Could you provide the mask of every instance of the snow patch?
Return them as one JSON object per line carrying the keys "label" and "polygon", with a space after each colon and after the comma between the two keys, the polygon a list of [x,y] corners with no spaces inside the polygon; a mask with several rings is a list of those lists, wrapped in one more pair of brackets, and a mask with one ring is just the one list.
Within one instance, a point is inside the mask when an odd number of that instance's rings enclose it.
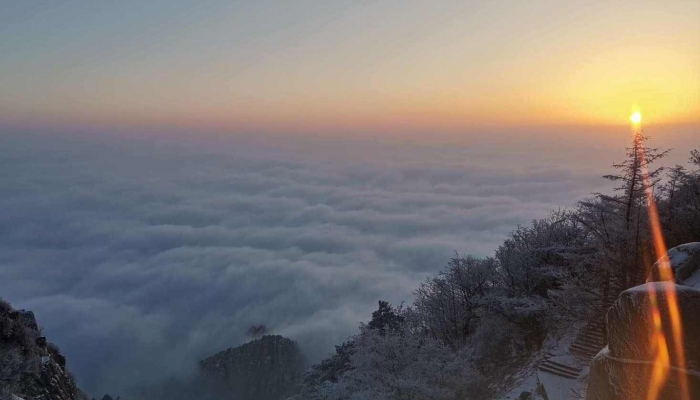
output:
{"label": "snow patch", "polygon": [[538,371],[537,374],[540,381],[544,387],[548,398],[551,399],[574,399],[581,395],[585,389],[584,386],[584,382],[580,381],[581,380],[568,379],[561,377],[542,371]]}
{"label": "snow patch", "polygon": [[[651,271],[657,271],[663,266],[662,262],[668,262],[674,274],[676,282],[683,285],[693,286],[697,285],[700,277],[694,276],[700,269],[697,265],[688,265],[693,260],[697,260],[697,255],[700,254],[700,242],[692,242],[677,246],[668,250],[667,254],[654,264]],[[698,269],[695,271],[692,269]],[[649,279],[655,279],[653,277]],[[690,279],[690,285],[688,282]]]}
{"label": "snow patch", "polygon": [[531,400],[539,400],[543,398],[537,394],[536,391],[539,381],[537,374],[533,372],[519,385],[498,399],[499,400],[508,400],[519,399],[521,393],[526,392],[531,393]]}
{"label": "snow patch", "polygon": [[674,288],[676,292],[695,292],[700,291],[700,288],[693,287],[684,285],[679,285],[673,282],[663,281],[665,282],[652,282],[636,286],[626,290],[623,292],[649,292],[649,290],[653,288],[656,292],[662,292],[670,290]]}

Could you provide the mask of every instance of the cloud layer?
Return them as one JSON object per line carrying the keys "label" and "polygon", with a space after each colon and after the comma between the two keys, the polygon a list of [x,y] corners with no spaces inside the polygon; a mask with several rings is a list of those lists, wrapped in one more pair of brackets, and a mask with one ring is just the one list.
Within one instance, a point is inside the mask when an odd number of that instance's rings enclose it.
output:
{"label": "cloud layer", "polygon": [[498,147],[461,149],[324,141],[269,145],[242,141],[212,142],[184,142],[116,137],[12,135],[0,147],[0,295],[14,305],[34,310],[47,335],[63,349],[81,385],[90,392],[124,393],[125,388],[193,369],[197,360],[245,341],[250,326],[264,324],[270,331],[296,339],[314,362],[355,331],[358,321],[366,320],[379,299],[411,302],[411,292],[425,276],[441,268],[454,251],[487,256],[516,225],[544,215],[554,207],[571,204],[600,185],[597,172],[549,167],[539,154],[514,158],[498,157]]}

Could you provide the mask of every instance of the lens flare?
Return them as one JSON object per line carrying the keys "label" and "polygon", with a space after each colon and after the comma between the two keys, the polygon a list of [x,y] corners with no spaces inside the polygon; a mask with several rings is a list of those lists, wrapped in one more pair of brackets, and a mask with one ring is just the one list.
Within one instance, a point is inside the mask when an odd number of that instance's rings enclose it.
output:
{"label": "lens flare", "polygon": [[652,313],[652,320],[654,327],[654,331],[651,338],[652,342],[652,348],[656,355],[654,362],[650,384],[647,394],[647,400],[654,400],[658,399],[659,394],[668,375],[670,364],[670,358],[666,339],[663,333],[661,315],[658,306],[658,299],[655,291],[652,289],[649,294]]}
{"label": "lens flare", "polygon": [[[655,354],[654,365],[646,400],[657,400],[660,393],[668,377],[670,370],[670,355],[668,343],[669,339],[664,334],[658,294],[654,285],[650,284],[648,288],[653,322],[652,345]],[[642,176],[646,189],[645,194],[648,210],[650,227],[655,256],[658,260],[658,268],[660,281],[674,281],[673,273],[667,253],[667,248],[663,234],[653,191],[653,183],[647,167],[645,150],[643,144],[635,143],[639,158],[641,162]],[[685,369],[686,364],[683,343],[682,323],[676,290],[674,285],[669,285],[665,295],[671,326],[672,337],[670,341],[675,352],[675,361],[681,369]],[[678,371],[678,378],[681,391],[681,399],[690,400],[689,388],[686,374]],[[641,121],[641,113],[637,112],[629,119],[638,126]],[[637,128],[634,133],[634,140],[642,142],[643,138],[641,130]]]}

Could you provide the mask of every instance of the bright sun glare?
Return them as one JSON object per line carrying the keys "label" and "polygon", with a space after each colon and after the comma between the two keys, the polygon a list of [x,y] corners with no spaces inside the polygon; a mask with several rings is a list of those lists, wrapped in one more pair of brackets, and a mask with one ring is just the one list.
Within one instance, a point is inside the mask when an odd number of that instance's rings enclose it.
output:
{"label": "bright sun glare", "polygon": [[641,113],[639,111],[635,111],[630,117],[630,120],[633,124],[638,125],[641,123],[642,117]]}

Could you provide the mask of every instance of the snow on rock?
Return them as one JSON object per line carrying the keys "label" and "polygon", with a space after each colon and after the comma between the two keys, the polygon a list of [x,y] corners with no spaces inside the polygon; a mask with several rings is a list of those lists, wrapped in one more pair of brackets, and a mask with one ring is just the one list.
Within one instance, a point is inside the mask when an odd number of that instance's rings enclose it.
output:
{"label": "snow on rock", "polygon": [[[674,274],[675,282],[681,285],[695,287],[700,289],[700,242],[693,242],[677,246],[669,250],[663,260],[669,262]],[[660,259],[653,266],[647,282],[660,281],[659,269],[662,264]]]}
{"label": "snow on rock", "polygon": [[[587,400],[630,399],[645,398],[648,387],[656,353],[652,340],[654,329],[651,311],[650,289],[656,293],[665,336],[671,342],[673,337],[669,314],[668,299],[670,291],[675,291],[682,320],[686,322],[683,326],[684,340],[682,345],[685,353],[686,365],[682,365],[671,347],[670,364],[674,367],[685,367],[690,385],[691,393],[700,393],[700,324],[696,323],[700,310],[700,290],[670,282],[652,282],[623,291],[608,312],[606,322],[608,334],[608,346],[599,353],[591,362],[587,396]],[[659,397],[665,399],[673,400],[681,398],[678,385],[679,374],[671,373]],[[690,255],[685,262],[690,259],[694,255]]]}
{"label": "snow on rock", "polygon": [[[673,337],[669,314],[668,295],[673,289],[676,293],[682,319],[688,322],[684,326],[684,348],[688,356],[687,362],[689,368],[700,372],[700,325],[694,323],[700,314],[700,290],[680,286],[670,282],[655,282],[641,285],[623,292],[607,314],[608,342],[611,355],[618,358],[641,360],[653,360],[655,352],[651,338],[654,328],[651,316],[651,308],[649,291],[654,290],[657,294],[659,309],[667,338]],[[679,361],[675,359],[675,354],[671,355],[671,365],[678,365]]]}
{"label": "snow on rock", "polygon": [[[700,325],[696,322],[700,312],[700,241],[671,248],[665,257],[654,264],[646,284],[623,291],[608,312],[606,321],[608,344],[591,362],[586,399],[593,400],[631,399],[646,398],[649,387],[656,351],[652,338],[654,330],[650,297],[651,290],[656,293],[664,334],[670,345],[673,340],[668,301],[669,294],[675,292],[683,324],[683,347],[686,362],[683,366],[675,353],[674,347],[670,347],[670,365],[677,370],[669,374],[658,398],[673,400],[682,398],[679,384],[681,374],[687,377],[691,393],[700,393]],[[667,262],[671,265],[674,278],[673,282],[661,282],[660,270]]]}

